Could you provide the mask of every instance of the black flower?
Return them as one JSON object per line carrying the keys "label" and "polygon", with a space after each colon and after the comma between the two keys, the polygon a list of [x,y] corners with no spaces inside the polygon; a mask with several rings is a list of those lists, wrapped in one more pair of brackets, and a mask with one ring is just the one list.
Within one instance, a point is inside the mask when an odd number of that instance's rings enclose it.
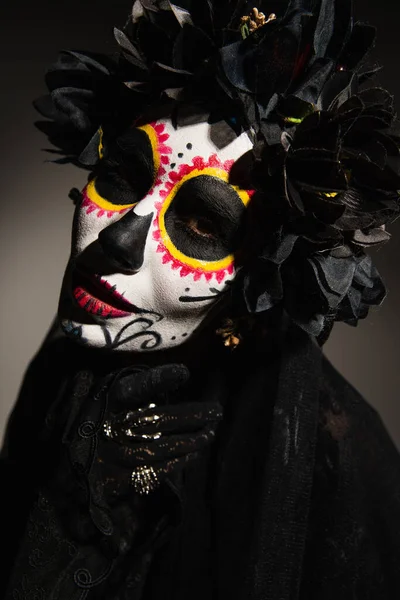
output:
{"label": "black flower", "polygon": [[[121,98],[123,86],[115,75],[115,66],[112,60],[106,56],[68,51],[64,51],[59,54],[57,61],[48,71],[46,75],[46,81],[50,94],[36,100],[34,104],[39,113],[48,119],[37,124],[39,128],[47,134],[51,143],[61,149],[61,154],[66,156],[64,162],[70,160],[79,162],[81,166],[88,166],[95,163],[99,159],[98,150],[100,136],[98,131],[101,124],[112,121],[117,112],[116,108]],[[93,151],[84,153],[85,148],[93,138]]]}
{"label": "black flower", "polygon": [[51,94],[37,105],[43,115],[51,120],[41,126],[63,153],[85,166],[94,166],[102,157],[101,149],[151,106],[167,102],[174,120],[187,109],[209,115],[209,120],[224,119],[238,132],[248,131],[254,141],[254,167],[249,174],[255,188],[254,203],[260,203],[265,219],[257,224],[263,237],[256,254],[243,266],[232,288],[233,297],[242,301],[246,311],[259,314],[281,305],[298,324],[315,336],[321,333],[329,316],[353,324],[367,315],[369,306],[381,303],[385,294],[384,287],[364,248],[386,242],[390,236],[385,227],[399,215],[400,163],[392,96],[384,89],[368,86],[377,68],[365,68],[364,60],[375,40],[375,28],[352,20],[352,0],[291,0],[259,1],[257,9],[265,14],[251,30],[244,28],[242,18],[250,14],[254,3],[243,0],[136,0],[124,30],[114,30],[120,53],[112,58],[82,53],[63,53],[46,78]]}

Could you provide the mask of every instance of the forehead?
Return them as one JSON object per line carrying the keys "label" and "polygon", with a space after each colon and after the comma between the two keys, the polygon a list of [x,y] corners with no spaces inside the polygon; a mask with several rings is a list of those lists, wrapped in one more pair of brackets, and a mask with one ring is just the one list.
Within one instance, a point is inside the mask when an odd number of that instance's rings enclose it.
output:
{"label": "forehead", "polygon": [[173,168],[183,164],[191,163],[192,159],[198,156],[206,158],[216,154],[221,162],[227,160],[236,160],[252,148],[252,144],[246,132],[237,137],[225,122],[220,122],[213,124],[203,122],[181,126],[175,128],[170,119],[161,119],[151,124],[157,137],[156,143],[161,154],[165,155],[165,160]]}

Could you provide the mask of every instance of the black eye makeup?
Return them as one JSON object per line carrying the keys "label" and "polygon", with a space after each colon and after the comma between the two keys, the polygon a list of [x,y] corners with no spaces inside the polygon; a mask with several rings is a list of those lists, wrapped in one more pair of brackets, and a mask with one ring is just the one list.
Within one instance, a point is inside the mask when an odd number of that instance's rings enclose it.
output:
{"label": "black eye makeup", "polygon": [[152,187],[156,176],[152,145],[146,132],[141,129],[131,128],[115,140],[109,147],[106,155],[94,173],[96,190],[99,195],[115,205],[121,205],[134,204],[146,196]]}
{"label": "black eye makeup", "polygon": [[173,199],[165,214],[165,228],[174,246],[185,255],[191,258],[207,261],[219,261],[237,250],[243,238],[244,232],[246,209],[241,199],[232,186],[218,178],[210,175],[200,175],[183,183]]}

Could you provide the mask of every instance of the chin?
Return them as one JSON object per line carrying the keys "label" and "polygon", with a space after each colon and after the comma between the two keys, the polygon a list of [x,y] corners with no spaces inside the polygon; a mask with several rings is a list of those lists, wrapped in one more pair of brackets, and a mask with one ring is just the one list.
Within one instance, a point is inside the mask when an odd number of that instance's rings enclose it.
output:
{"label": "chin", "polygon": [[[112,292],[101,290],[101,300],[93,295],[99,291],[88,287],[81,297],[75,298],[68,278],[66,278],[61,292],[58,311],[58,318],[62,329],[66,336],[79,344],[90,348],[124,352],[141,352],[164,351],[184,344],[201,327],[209,312],[210,307],[196,307],[195,318],[179,313],[172,315],[166,310],[166,315],[146,307],[134,307],[135,312],[116,314],[111,309],[120,309],[125,307],[117,304],[114,297],[110,299],[116,304],[106,303]],[[100,301],[107,308],[100,314],[95,311]]]}
{"label": "chin", "polygon": [[105,320],[101,323],[89,323],[67,317],[59,317],[62,330],[69,338],[86,347],[99,348],[115,351],[133,351],[131,352],[158,350],[164,346],[161,334],[152,327],[153,323],[149,319],[138,316]]}
{"label": "chin", "polygon": [[85,322],[64,313],[64,315],[59,314],[59,321],[64,334],[69,338],[81,345],[91,348],[104,349],[123,352],[147,352],[171,349],[184,343],[193,335],[194,331],[188,331],[184,320],[177,325],[175,321],[170,323],[166,321],[162,323],[151,318],[147,315],[138,315],[116,319],[106,319],[101,322]]}

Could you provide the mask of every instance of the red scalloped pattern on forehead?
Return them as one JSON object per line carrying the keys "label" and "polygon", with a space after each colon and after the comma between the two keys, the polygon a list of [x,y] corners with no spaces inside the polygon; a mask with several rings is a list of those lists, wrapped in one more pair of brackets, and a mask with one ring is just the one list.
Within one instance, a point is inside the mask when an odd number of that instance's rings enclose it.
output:
{"label": "red scalloped pattern on forehead", "polygon": [[219,160],[216,154],[212,154],[207,162],[202,157],[198,156],[193,159],[192,164],[193,165],[185,164],[180,165],[178,169],[169,173],[169,177],[170,181],[166,181],[164,187],[159,191],[159,195],[163,198],[166,198],[175,185],[185,176],[196,170],[202,171],[206,168],[217,168],[229,173],[235,161],[231,159],[223,162]]}
{"label": "red scalloped pattern on forehead", "polygon": [[155,158],[158,163],[157,175],[153,187],[148,194],[152,195],[154,192],[154,188],[161,185],[163,176],[167,173],[165,165],[169,164],[170,159],[169,155],[172,154],[172,148],[165,143],[170,139],[170,135],[165,130],[165,123],[152,122],[147,125],[153,129],[157,142],[153,147],[153,151],[157,154]]}
{"label": "red scalloped pattern on forehead", "polygon": [[[200,171],[211,168],[222,170],[229,173],[235,161],[231,159],[221,162],[218,158],[216,154],[212,154],[206,162],[201,156],[194,157],[191,165],[187,164],[180,165],[178,169],[169,173],[168,178],[163,187],[158,193],[162,200],[155,203],[155,207],[157,210],[156,216],[153,222],[154,227],[153,238],[158,243],[157,248],[157,252],[162,254],[162,260],[163,264],[169,264],[173,270],[179,270],[180,276],[185,277],[191,274],[196,282],[203,276],[209,283],[214,278],[220,284],[226,277],[234,274],[234,265],[233,261],[223,268],[214,270],[208,270],[200,268],[196,268],[177,259],[168,249],[163,242],[159,222],[159,216],[165,200],[177,184],[187,175],[195,171]],[[249,190],[247,195],[251,196],[255,191]]]}

